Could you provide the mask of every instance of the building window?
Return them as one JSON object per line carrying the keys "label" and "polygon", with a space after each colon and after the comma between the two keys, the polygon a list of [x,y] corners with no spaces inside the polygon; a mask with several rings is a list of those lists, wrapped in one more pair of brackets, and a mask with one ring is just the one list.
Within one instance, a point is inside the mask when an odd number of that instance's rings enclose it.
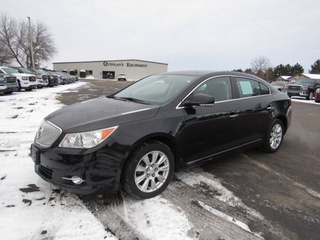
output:
{"label": "building window", "polygon": [[73,69],[71,70],[70,70],[69,74],[75,76],[79,75],[78,74],[78,70]]}
{"label": "building window", "polygon": [[115,72],[113,71],[102,71],[102,78],[105,79],[115,79]]}

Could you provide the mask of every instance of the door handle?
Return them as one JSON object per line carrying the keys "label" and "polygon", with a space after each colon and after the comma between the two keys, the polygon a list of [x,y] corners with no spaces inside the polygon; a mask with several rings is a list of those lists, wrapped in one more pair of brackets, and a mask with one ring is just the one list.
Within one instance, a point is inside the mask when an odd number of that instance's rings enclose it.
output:
{"label": "door handle", "polygon": [[273,110],[273,107],[269,105],[268,107],[267,105],[267,110]]}

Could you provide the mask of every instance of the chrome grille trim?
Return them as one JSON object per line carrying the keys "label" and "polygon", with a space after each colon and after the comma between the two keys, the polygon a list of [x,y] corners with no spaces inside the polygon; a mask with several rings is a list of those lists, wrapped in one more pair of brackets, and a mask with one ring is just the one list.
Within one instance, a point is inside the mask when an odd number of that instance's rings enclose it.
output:
{"label": "chrome grille trim", "polygon": [[35,141],[37,144],[43,147],[47,148],[51,146],[58,138],[61,135],[62,131],[63,130],[54,124],[48,121],[44,121],[41,125],[39,129],[36,134]]}
{"label": "chrome grille trim", "polygon": [[29,79],[29,81],[33,81],[32,82],[36,81],[36,77],[34,76],[30,76]]}
{"label": "chrome grille trim", "polygon": [[9,83],[16,83],[16,77],[5,77],[6,82]]}

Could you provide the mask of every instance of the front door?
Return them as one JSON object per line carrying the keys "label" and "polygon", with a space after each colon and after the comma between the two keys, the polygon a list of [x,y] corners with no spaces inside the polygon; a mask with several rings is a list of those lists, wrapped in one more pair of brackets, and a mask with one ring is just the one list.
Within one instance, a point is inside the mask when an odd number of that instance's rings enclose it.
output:
{"label": "front door", "polygon": [[182,158],[185,164],[191,164],[212,157],[217,154],[222,153],[236,146],[237,144],[237,137],[238,125],[237,121],[238,103],[233,97],[231,83],[231,79],[228,77],[221,77],[217,78],[213,78],[206,81],[195,90],[192,94],[202,93],[210,95],[215,98],[215,102],[213,105],[203,106],[194,106],[191,108],[185,108],[185,120],[182,125],[178,139],[182,154]]}

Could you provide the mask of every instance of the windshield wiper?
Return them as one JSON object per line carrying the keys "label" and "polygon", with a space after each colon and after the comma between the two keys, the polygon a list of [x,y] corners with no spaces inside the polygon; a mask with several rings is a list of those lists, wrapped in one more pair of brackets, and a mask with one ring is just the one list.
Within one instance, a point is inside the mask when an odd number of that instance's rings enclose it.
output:
{"label": "windshield wiper", "polygon": [[139,103],[149,105],[151,105],[151,103],[138,99],[130,97],[119,97],[113,96],[114,99],[118,100],[127,101]]}

